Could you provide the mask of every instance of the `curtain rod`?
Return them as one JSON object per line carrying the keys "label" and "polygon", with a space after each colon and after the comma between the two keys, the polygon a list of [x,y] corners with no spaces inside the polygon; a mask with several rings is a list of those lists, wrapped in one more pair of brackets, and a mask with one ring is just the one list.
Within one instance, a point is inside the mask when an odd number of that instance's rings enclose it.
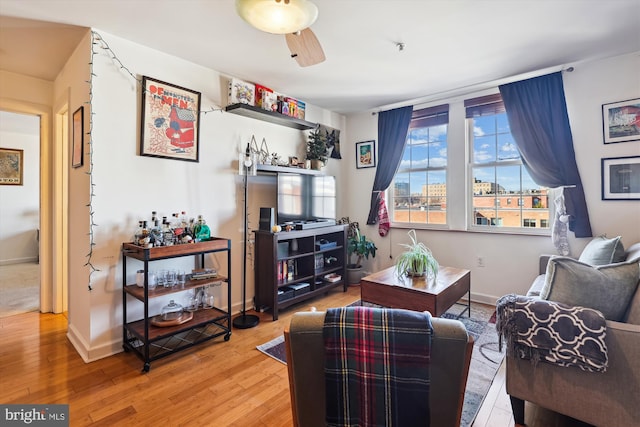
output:
{"label": "curtain rod", "polygon": [[440,101],[454,97],[464,96],[474,92],[484,90],[521,80],[537,77],[559,71],[562,72],[572,72],[576,69],[572,66],[565,68],[562,66],[555,66],[540,70],[494,80],[487,81],[440,92],[414,99],[378,107],[376,111],[372,111],[371,114],[375,115],[379,112],[411,105],[423,104]]}

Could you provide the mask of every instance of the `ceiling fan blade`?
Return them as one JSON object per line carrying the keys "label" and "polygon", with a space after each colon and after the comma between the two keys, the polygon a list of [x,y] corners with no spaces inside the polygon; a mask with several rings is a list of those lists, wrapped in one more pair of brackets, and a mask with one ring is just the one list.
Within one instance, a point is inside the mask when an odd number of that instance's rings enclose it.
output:
{"label": "ceiling fan blade", "polygon": [[317,64],[325,61],[325,54],[317,38],[310,28],[306,28],[296,33],[289,33],[285,35],[286,41],[290,51],[291,51],[291,57],[295,59],[301,67],[305,67]]}

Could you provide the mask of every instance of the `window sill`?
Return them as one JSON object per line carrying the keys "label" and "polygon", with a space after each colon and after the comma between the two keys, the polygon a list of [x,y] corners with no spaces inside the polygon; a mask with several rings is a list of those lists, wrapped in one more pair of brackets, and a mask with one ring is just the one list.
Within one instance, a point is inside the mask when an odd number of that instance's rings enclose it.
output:
{"label": "window sill", "polygon": [[465,233],[474,233],[498,235],[526,236],[533,237],[542,237],[549,238],[551,235],[551,229],[546,229],[542,230],[538,229],[537,231],[532,230],[497,227],[490,229],[485,229],[473,227],[465,229],[452,229],[446,225],[437,225],[410,223],[391,223],[390,226],[391,229],[407,230],[412,229],[430,231],[439,231]]}

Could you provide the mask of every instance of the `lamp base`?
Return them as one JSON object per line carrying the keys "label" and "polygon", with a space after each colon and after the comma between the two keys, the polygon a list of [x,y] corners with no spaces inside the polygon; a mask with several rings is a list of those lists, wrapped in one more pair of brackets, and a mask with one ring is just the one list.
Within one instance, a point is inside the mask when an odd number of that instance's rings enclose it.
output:
{"label": "lamp base", "polygon": [[259,324],[259,317],[255,315],[248,315],[244,312],[243,314],[233,319],[232,323],[235,328],[240,329],[246,329],[254,327]]}

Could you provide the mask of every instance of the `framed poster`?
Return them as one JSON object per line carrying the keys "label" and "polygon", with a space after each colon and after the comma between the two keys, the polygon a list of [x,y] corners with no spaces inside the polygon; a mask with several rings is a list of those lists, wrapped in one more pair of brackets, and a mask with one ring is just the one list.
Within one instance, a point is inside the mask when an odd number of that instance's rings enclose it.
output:
{"label": "framed poster", "polygon": [[72,120],[72,167],[75,168],[81,167],[83,164],[83,152],[84,154],[83,143],[84,130],[83,121],[83,107],[81,106],[73,113]]}
{"label": "framed poster", "polygon": [[199,162],[199,116],[201,101],[201,93],[143,76],[143,85],[141,117],[140,155],[196,162]]}
{"label": "framed poster", "polygon": [[0,148],[0,185],[23,185],[23,149],[18,149]]}
{"label": "framed poster", "polygon": [[357,169],[362,168],[375,167],[376,163],[375,156],[375,140],[360,142],[356,143],[356,165]]}
{"label": "framed poster", "polygon": [[604,142],[605,144],[640,140],[640,98],[612,103],[602,105]]}
{"label": "framed poster", "polygon": [[640,156],[626,156],[628,157],[604,158],[601,159],[602,178],[602,200],[640,200]]}

